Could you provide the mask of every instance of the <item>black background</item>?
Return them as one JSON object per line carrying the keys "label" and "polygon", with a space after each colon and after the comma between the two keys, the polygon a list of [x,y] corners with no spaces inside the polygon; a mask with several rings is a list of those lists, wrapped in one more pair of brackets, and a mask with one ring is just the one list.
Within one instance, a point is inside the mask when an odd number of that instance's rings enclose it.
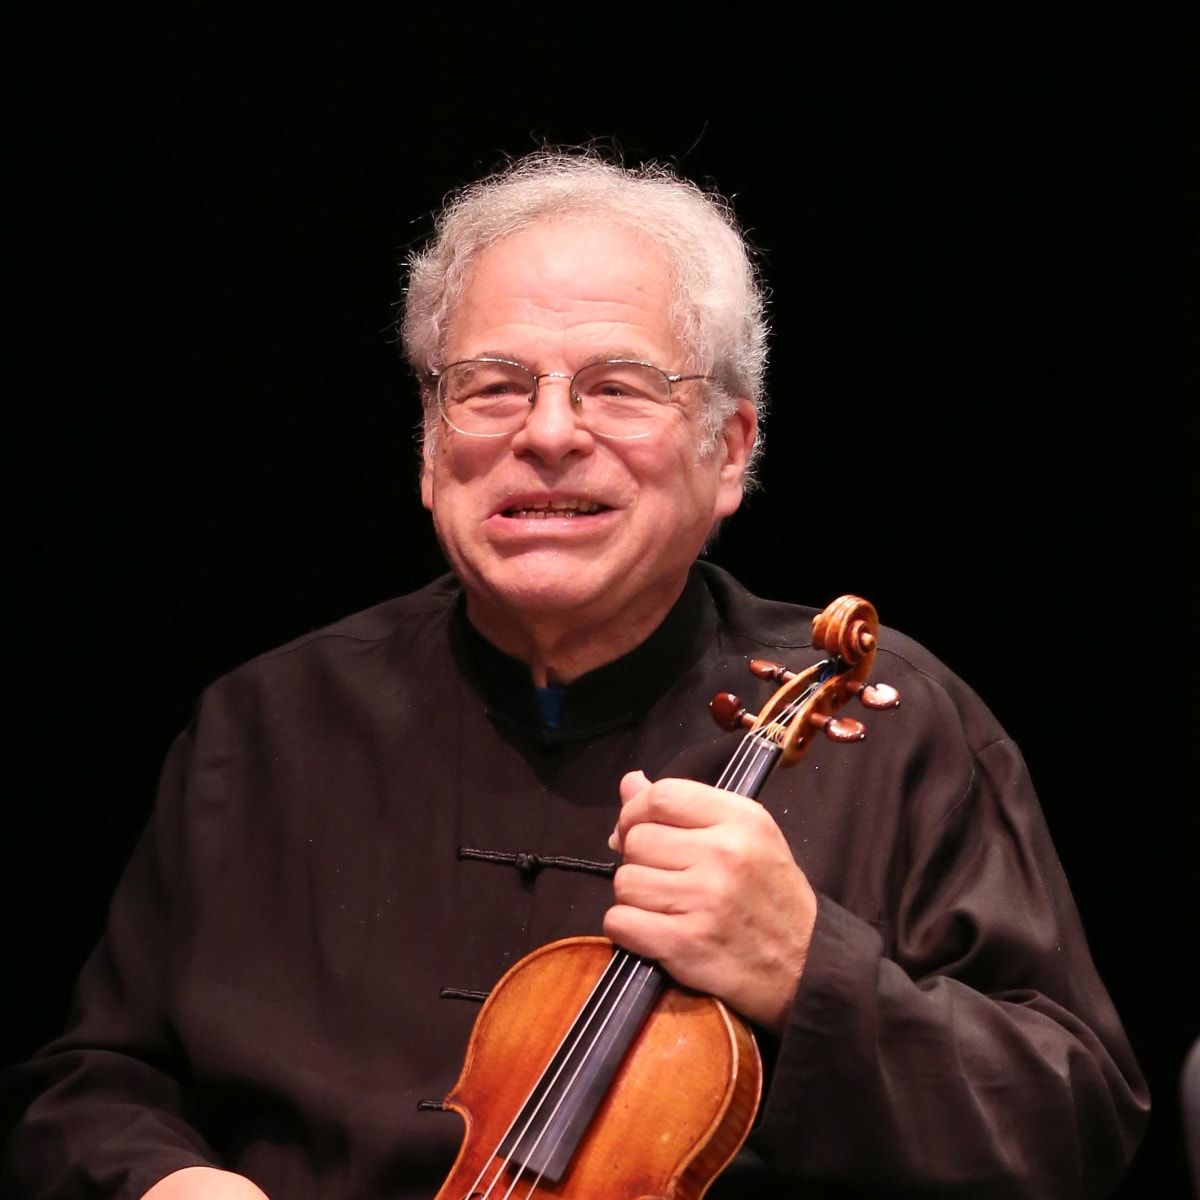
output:
{"label": "black background", "polygon": [[102,927],[105,903],[151,803],[161,756],[205,683],[254,654],[430,578],[442,565],[416,494],[414,393],[389,334],[401,261],[447,190],[542,142],[616,141],[630,160],[662,158],[733,196],[771,284],[774,328],[765,487],[727,528],[713,556],[760,594],[817,604],[856,590],[970,681],[1024,747],[1103,972],[1150,1078],[1158,1109],[1124,1197],[1185,1194],[1176,1083],[1197,1023],[1194,740],[1195,382],[1194,230],[1185,218],[1197,199],[1188,75],[1195,62],[1196,11],[1187,5],[1049,6],[842,7],[835,17],[796,8],[791,32],[756,11],[648,28],[645,14],[613,10],[520,24],[484,8],[369,19],[349,15],[212,18],[128,9],[41,29],[12,45],[22,75],[8,185],[26,202],[8,228],[17,252],[8,403],[19,619],[12,627],[15,785],[5,849],[7,1059],[23,1056],[58,1029],[75,972]]}

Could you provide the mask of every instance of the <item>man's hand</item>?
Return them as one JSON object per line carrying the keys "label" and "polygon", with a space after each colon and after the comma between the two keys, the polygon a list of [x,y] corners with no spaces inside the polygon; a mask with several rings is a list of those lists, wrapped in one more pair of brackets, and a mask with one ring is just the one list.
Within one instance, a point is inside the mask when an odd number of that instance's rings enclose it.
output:
{"label": "man's hand", "polygon": [[240,1175],[210,1167],[191,1167],[176,1171],[165,1177],[143,1194],[141,1200],[267,1200],[266,1195],[252,1182]]}
{"label": "man's hand", "polygon": [[652,784],[641,771],[626,774],[620,782],[621,812],[610,844],[625,860],[614,876],[615,904],[604,917],[604,934],[629,951],[657,961],[678,983],[719,997],[745,1017],[779,1034],[803,972],[816,914],[816,896],[774,820],[758,802],[691,781],[665,778]]}

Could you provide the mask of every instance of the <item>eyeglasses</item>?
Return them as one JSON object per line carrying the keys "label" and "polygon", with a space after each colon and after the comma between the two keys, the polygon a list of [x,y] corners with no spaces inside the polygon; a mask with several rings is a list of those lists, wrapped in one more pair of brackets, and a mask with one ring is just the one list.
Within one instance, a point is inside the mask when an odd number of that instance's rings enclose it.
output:
{"label": "eyeglasses", "polygon": [[572,375],[556,372],[537,374],[521,363],[497,358],[484,358],[455,362],[428,377],[435,383],[439,411],[449,426],[461,434],[478,437],[500,437],[510,435],[522,428],[536,402],[538,386],[542,379],[569,379],[571,403],[583,425],[594,434],[603,438],[632,439],[648,437],[661,421],[671,398],[674,384],[708,376],[669,374],[653,364],[623,360],[596,362],[585,366]]}

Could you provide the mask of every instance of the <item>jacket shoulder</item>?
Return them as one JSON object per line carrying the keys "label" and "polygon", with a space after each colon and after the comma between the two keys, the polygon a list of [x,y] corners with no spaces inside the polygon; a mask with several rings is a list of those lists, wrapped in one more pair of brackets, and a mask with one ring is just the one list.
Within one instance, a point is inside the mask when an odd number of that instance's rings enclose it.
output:
{"label": "jacket shoulder", "polygon": [[236,689],[256,681],[317,671],[350,657],[358,659],[380,651],[391,662],[402,661],[416,646],[430,646],[434,633],[444,628],[460,596],[459,584],[451,575],[445,575],[414,592],[385,601],[305,634],[251,659],[213,682],[206,692]]}

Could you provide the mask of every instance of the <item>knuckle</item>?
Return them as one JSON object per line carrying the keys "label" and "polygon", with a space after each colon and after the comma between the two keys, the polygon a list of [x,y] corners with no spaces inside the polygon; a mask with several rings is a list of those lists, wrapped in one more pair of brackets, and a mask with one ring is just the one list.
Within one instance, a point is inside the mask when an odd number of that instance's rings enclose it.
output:
{"label": "knuckle", "polygon": [[636,883],[636,877],[635,868],[625,864],[618,868],[613,877],[613,892],[618,903],[628,903],[635,889]]}
{"label": "knuckle", "polygon": [[653,842],[652,831],[644,824],[639,824],[631,827],[624,836],[624,855],[626,862],[636,862],[645,858]]}
{"label": "knuckle", "polygon": [[752,864],[754,858],[753,847],[754,841],[747,833],[734,825],[723,831],[723,836],[714,843],[712,856],[715,864],[723,874],[736,876]]}
{"label": "knuckle", "polygon": [[669,789],[663,780],[652,784],[643,796],[644,820],[654,820],[661,817],[669,802]]}
{"label": "knuckle", "polygon": [[734,920],[741,909],[740,901],[744,884],[744,874],[732,871],[722,865],[710,867],[698,881],[699,894],[693,908],[698,924],[697,934],[710,939],[729,923]]}
{"label": "knuckle", "polygon": [[757,805],[747,815],[749,819],[747,823],[757,836],[765,841],[773,841],[783,836],[774,818],[765,807]]}
{"label": "knuckle", "polygon": [[656,951],[660,960],[665,964],[677,964],[686,961],[691,944],[691,941],[681,929],[682,922],[672,921],[665,924],[660,934]]}
{"label": "knuckle", "polygon": [[666,815],[676,810],[681,804],[685,804],[689,795],[698,785],[691,781],[667,777],[654,782],[647,793],[647,801],[652,807],[654,812],[660,816]]}
{"label": "knuckle", "polygon": [[621,908],[610,908],[604,915],[601,928],[604,935],[617,944],[624,946],[628,946],[628,938]]}

